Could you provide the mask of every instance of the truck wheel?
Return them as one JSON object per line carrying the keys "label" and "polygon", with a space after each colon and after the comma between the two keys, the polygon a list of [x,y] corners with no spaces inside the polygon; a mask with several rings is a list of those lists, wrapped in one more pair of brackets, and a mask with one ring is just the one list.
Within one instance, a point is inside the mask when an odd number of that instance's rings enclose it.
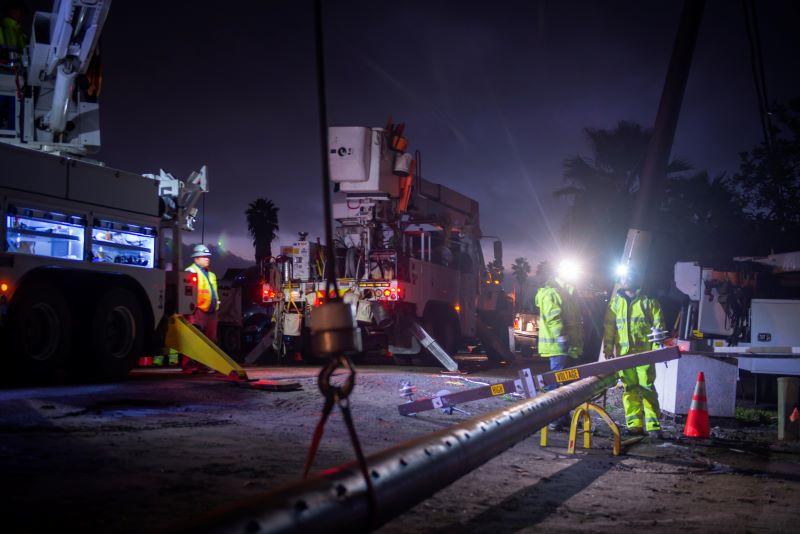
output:
{"label": "truck wheel", "polygon": [[486,355],[490,361],[498,363],[509,361],[513,361],[513,356],[508,346],[508,329],[503,318],[490,315],[487,320],[479,317],[476,325],[480,342],[483,349]]}
{"label": "truck wheel", "polygon": [[22,380],[28,377],[39,380],[52,378],[62,366],[69,354],[72,329],[71,318],[65,297],[59,289],[49,284],[38,284],[22,288],[14,298],[9,314],[9,343],[13,360]]}
{"label": "truck wheel", "polygon": [[423,324],[425,329],[444,350],[451,356],[458,350],[460,343],[460,327],[458,319],[454,311],[450,311],[446,306],[436,306],[426,310],[423,319]]}
{"label": "truck wheel", "polygon": [[400,355],[396,354],[392,354],[392,360],[394,365],[401,366],[413,366],[413,359],[412,355],[408,355],[404,354]]}
{"label": "truck wheel", "polygon": [[142,314],[139,301],[129,290],[114,288],[103,294],[97,302],[92,316],[90,336],[92,358],[96,372],[102,379],[119,380],[124,379],[142,353],[144,332]]}

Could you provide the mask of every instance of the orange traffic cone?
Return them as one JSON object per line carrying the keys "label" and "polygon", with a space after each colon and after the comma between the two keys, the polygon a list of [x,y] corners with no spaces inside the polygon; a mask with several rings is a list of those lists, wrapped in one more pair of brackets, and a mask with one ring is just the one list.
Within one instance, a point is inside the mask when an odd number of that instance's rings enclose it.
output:
{"label": "orange traffic cone", "polygon": [[706,438],[710,438],[710,428],[707,404],[705,381],[703,372],[699,372],[684,430],[684,435],[688,437]]}

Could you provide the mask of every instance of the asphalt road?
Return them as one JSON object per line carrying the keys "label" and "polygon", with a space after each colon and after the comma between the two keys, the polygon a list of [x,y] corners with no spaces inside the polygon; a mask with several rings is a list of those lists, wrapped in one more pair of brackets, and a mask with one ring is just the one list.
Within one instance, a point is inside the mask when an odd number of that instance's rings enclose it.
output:
{"label": "asphalt road", "polygon": [[[303,367],[248,369],[251,376],[299,381],[302,391],[275,393],[238,388],[209,376],[185,376],[172,372],[140,373],[123,383],[0,390],[0,466],[4,523],[12,531],[60,530],[134,532],[170,529],[212,510],[258,494],[298,478],[322,402],[315,383],[316,368]],[[800,514],[800,455],[797,447],[774,445],[769,429],[750,435],[715,421],[717,439],[689,443],[668,423],[667,440],[642,442],[617,459],[610,455],[609,431],[599,426],[595,449],[572,456],[565,455],[566,434],[554,433],[551,447],[539,448],[537,438],[525,441],[383,527],[382,532],[493,532],[646,529],[656,531],[694,530],[742,532],[795,531]],[[466,376],[442,375],[436,369],[387,366],[361,367],[352,403],[356,423],[367,454],[459,421],[467,415],[431,412],[410,418],[397,415],[400,382],[409,379],[423,396],[445,389],[455,391],[516,374],[514,368],[492,369],[478,358],[465,363],[476,371]],[[315,467],[321,470],[354,458],[342,419],[336,412],[328,425]],[[502,396],[464,406],[469,413],[485,412],[515,400]],[[619,393],[613,389],[608,400],[612,415],[619,420]]]}

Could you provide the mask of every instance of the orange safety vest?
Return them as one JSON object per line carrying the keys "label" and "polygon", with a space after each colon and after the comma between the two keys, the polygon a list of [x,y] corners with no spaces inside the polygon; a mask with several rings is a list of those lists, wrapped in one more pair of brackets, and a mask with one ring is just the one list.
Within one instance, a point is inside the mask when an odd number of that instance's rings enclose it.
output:
{"label": "orange safety vest", "polygon": [[[219,301],[216,275],[210,271],[206,271],[194,263],[184,270],[197,274],[197,285],[198,289],[197,308],[205,312],[215,311],[219,309]],[[212,302],[215,302],[214,310],[211,310]]]}

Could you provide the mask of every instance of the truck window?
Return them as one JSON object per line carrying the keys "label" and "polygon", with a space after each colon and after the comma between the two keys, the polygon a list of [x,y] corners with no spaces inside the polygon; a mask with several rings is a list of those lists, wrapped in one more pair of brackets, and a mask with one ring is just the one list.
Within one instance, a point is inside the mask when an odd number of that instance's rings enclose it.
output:
{"label": "truck window", "polygon": [[123,264],[149,268],[154,267],[155,230],[152,228],[103,220],[97,220],[92,231],[92,261],[98,263],[106,263]]}
{"label": "truck window", "polygon": [[9,252],[74,260],[83,260],[85,220],[80,217],[67,215],[29,208],[17,209],[10,205],[9,213],[6,217],[7,233],[7,248]]}

